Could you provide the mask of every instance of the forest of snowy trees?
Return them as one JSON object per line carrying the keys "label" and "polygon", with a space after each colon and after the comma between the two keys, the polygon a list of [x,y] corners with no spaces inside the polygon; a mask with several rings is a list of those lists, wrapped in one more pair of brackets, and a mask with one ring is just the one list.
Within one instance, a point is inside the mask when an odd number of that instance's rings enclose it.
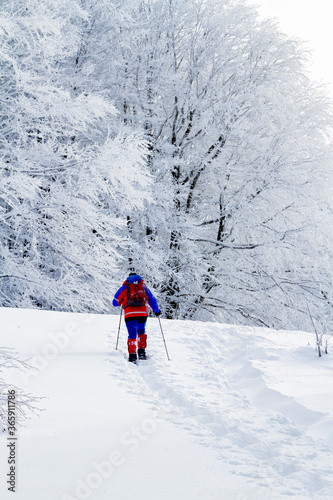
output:
{"label": "forest of snowy trees", "polygon": [[328,328],[332,315],[332,131],[331,106],[324,89],[311,81],[307,75],[308,55],[306,47],[280,33],[274,21],[260,21],[255,8],[240,0],[46,0],[9,0],[0,5],[0,151],[1,167],[0,216],[1,220],[0,301],[2,306],[110,313],[113,294],[131,269],[142,275],[155,294],[165,317],[217,321],[293,329],[311,329],[308,306],[321,328]]}

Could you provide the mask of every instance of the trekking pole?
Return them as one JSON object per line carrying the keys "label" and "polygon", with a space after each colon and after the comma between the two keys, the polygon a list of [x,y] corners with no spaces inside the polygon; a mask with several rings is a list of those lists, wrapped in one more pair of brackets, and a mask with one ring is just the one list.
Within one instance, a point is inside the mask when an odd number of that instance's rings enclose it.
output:
{"label": "trekking pole", "polygon": [[165,347],[168,360],[170,361],[170,360],[166,344],[165,339],[163,332],[162,326],[161,323],[159,315],[158,318],[161,330],[162,336],[164,343]]}
{"label": "trekking pole", "polygon": [[121,306],[121,311],[119,323],[118,332],[116,346],[116,351],[118,347],[118,345],[119,337],[121,324],[122,316],[122,314],[123,310]]}

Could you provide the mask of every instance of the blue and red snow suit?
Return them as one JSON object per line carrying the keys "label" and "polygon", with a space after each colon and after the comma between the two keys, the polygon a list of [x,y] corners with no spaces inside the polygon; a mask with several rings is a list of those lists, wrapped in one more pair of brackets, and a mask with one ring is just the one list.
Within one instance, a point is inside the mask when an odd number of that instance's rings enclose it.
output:
{"label": "blue and red snow suit", "polygon": [[[143,283],[143,287],[145,294],[145,298],[144,305],[133,307],[128,304],[127,291],[127,283],[136,283],[143,282],[142,277],[138,275],[130,275],[116,293],[113,300],[113,306],[123,306],[125,319],[128,332],[128,349],[129,353],[136,353],[136,347],[146,349],[146,340],[147,336],[145,333],[145,328],[148,315],[148,304],[157,315],[160,311],[156,299],[146,285]],[[137,336],[138,338],[138,346],[137,343]]]}

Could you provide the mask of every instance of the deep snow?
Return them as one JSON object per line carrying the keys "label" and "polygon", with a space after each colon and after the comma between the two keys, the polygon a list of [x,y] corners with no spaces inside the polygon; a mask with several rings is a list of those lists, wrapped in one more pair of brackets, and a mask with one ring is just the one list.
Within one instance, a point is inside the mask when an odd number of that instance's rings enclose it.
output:
{"label": "deep snow", "polygon": [[171,360],[167,360],[158,321],[150,317],[147,328],[150,358],[136,366],[126,361],[126,331],[122,325],[118,352],[115,347],[119,316],[85,315],[2,308],[0,312],[1,346],[15,350],[19,359],[28,360],[33,369],[5,368],[2,375],[7,384],[4,395],[9,387],[15,386],[41,399],[35,404],[43,410],[18,423],[16,453],[16,494],[7,491],[6,476],[8,469],[8,435],[3,432],[0,439],[0,499],[33,500],[69,500],[78,499],[107,500],[224,500],[333,499],[333,438],[332,357],[330,353],[320,358],[316,355],[314,337],[311,333],[275,331],[266,329],[184,321],[161,320]]}

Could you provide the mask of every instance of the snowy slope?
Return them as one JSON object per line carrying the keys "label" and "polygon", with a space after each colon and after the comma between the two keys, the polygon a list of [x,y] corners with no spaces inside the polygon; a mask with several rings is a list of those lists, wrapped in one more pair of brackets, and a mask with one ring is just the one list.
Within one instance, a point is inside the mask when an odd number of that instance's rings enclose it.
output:
{"label": "snowy slope", "polygon": [[[123,324],[118,352],[114,350],[119,318],[115,316],[82,315],[9,309],[0,309],[1,345],[12,348],[35,369],[27,371],[7,368],[2,375],[6,382],[42,399],[37,404],[42,411],[19,423],[17,434],[17,489],[15,500],[71,500],[75,499],[110,500],[186,500],[333,499],[333,409],[332,386],[333,362],[330,354],[319,359],[315,353],[313,335],[301,332],[279,332],[257,328],[236,327],[217,324],[162,320],[171,361],[167,360],[157,319],[149,319],[148,327],[150,359],[135,366],[126,362],[126,332]],[[8,467],[7,435],[2,432],[0,444],[0,499],[13,498],[13,493],[7,491],[6,478]]]}

